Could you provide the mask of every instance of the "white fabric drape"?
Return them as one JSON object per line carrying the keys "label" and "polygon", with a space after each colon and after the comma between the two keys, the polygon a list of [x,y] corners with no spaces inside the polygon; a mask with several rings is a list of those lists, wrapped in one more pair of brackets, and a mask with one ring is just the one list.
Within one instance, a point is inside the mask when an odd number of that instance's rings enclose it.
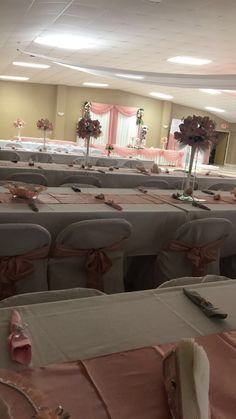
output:
{"label": "white fabric drape", "polygon": [[102,131],[102,135],[96,139],[91,138],[91,142],[98,145],[104,145],[108,143],[109,138],[109,132],[110,114],[110,110],[109,112],[102,114],[96,114],[92,112],[91,113],[91,117],[93,120],[96,119],[101,123]]}
{"label": "white fabric drape", "polygon": [[123,116],[122,114],[118,113],[117,133],[116,136],[116,144],[124,147],[132,143],[132,138],[137,138],[138,126],[137,128],[136,121],[136,115],[129,117]]}

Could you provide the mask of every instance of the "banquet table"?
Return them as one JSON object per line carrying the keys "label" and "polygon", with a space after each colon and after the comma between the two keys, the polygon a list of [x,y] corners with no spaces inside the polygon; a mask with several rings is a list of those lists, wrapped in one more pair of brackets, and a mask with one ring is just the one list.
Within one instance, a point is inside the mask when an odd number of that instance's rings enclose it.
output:
{"label": "banquet table", "polygon": [[[78,165],[69,166],[65,164],[45,163],[37,163],[32,167],[29,166],[27,162],[21,162],[15,163],[7,161],[0,161],[0,179],[3,180],[12,173],[25,172],[35,172],[43,174],[47,177],[49,186],[58,186],[64,182],[67,177],[76,175],[85,174],[96,176],[101,182],[103,187],[112,188],[131,188],[139,186],[147,180],[153,180],[157,179],[167,181],[171,187],[178,181],[183,181],[186,175],[181,172],[175,171],[168,173],[163,172],[159,174],[152,173],[149,175],[142,174],[136,169],[121,168],[110,171],[109,168],[103,167],[95,167],[90,170],[83,169]],[[232,188],[236,183],[236,177],[230,176],[219,176],[215,175],[198,175],[196,179],[200,189],[206,188],[215,183],[220,183],[224,182],[232,184]]]}
{"label": "banquet table", "polygon": [[[40,212],[33,212],[25,202],[17,202],[11,199],[9,194],[5,200],[7,190],[0,186],[0,223],[10,223],[15,222],[36,223],[48,229],[54,239],[61,230],[70,224],[76,222],[89,219],[118,218],[123,218],[130,222],[132,226],[132,233],[124,251],[126,256],[149,255],[156,254],[167,242],[172,236],[176,228],[186,222],[186,213],[172,205],[161,202],[158,200],[153,202],[146,199],[144,195],[138,189],[86,188],[81,188],[82,193],[76,193],[70,188],[49,188],[39,196],[37,205]],[[118,211],[93,196],[103,193],[107,199],[112,199],[122,206],[122,211]]]}
{"label": "banquet table", "polygon": [[[228,317],[224,320],[212,320],[205,316],[199,308],[195,305],[184,295],[181,287],[165,288],[138,292],[99,296],[78,299],[37,304],[17,307],[19,312],[30,336],[32,343],[33,354],[32,367],[45,366],[49,364],[90,358],[127,350],[170,342],[175,342],[183,338],[202,336],[236,329],[236,308],[235,304],[236,282],[231,280],[221,282],[209,283],[187,286],[197,291],[206,299],[210,301],[224,312],[228,313]],[[19,365],[10,360],[7,345],[7,337],[9,333],[9,320],[12,308],[0,308],[0,368],[20,369]]]}

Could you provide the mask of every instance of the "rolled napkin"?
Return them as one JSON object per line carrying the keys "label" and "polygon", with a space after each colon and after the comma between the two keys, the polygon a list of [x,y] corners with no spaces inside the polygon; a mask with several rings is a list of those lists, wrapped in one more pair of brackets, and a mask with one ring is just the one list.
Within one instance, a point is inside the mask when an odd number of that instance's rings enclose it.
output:
{"label": "rolled napkin", "polygon": [[8,337],[8,343],[10,352],[10,356],[12,360],[22,364],[27,365],[31,362],[32,356],[31,342],[24,328],[20,314],[17,310],[13,310],[11,314],[10,323],[10,334]]}
{"label": "rolled napkin", "polygon": [[193,339],[184,339],[177,346],[166,355],[163,361],[163,371],[164,383],[168,398],[169,408],[173,419],[210,419],[209,403],[209,399],[208,395],[209,391],[209,378],[210,374],[209,363],[206,353],[202,347],[195,343]]}
{"label": "rolled napkin", "polygon": [[105,204],[111,207],[112,207],[117,210],[121,211],[123,210],[122,206],[121,206],[113,201],[114,200],[108,200],[103,202],[105,203]]}

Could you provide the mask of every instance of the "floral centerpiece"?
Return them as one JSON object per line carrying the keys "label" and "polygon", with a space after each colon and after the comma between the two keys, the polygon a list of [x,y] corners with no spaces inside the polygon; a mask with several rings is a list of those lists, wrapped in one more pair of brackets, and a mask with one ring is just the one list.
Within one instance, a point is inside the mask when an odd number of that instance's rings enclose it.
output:
{"label": "floral centerpiece", "polygon": [[107,143],[105,149],[107,150],[107,154],[109,158],[111,152],[114,150],[114,146],[112,144],[108,143],[108,145]]}
{"label": "floral centerpiece", "polygon": [[144,110],[143,108],[139,108],[137,111],[136,116],[136,125],[142,125],[143,123]]}
{"label": "floral centerpiece", "polygon": [[179,142],[181,147],[190,146],[191,148],[191,152],[187,178],[186,182],[185,189],[189,189],[190,185],[191,175],[195,154],[197,150],[207,150],[212,144],[217,142],[217,135],[215,129],[216,123],[208,117],[204,117],[193,115],[194,116],[189,116],[183,119],[183,122],[179,126],[179,131],[176,131],[174,134],[175,139]]}
{"label": "floral centerpiece", "polygon": [[24,128],[25,124],[26,123],[22,120],[24,119],[18,118],[13,122],[13,127],[17,129],[18,131],[18,140],[21,140],[21,129]]}
{"label": "floral centerpiece", "polygon": [[88,164],[89,146],[91,137],[95,138],[95,139],[99,137],[102,133],[102,128],[99,120],[92,120],[90,116],[88,117],[83,117],[78,121],[77,128],[77,133],[79,137],[85,139],[86,141],[87,146],[86,157],[86,162],[84,163]]}
{"label": "floral centerpiece", "polygon": [[36,124],[38,129],[42,130],[44,133],[44,137],[43,150],[46,151],[46,137],[48,133],[53,131],[53,126],[52,121],[51,123],[48,119],[44,119],[42,118],[38,120]]}

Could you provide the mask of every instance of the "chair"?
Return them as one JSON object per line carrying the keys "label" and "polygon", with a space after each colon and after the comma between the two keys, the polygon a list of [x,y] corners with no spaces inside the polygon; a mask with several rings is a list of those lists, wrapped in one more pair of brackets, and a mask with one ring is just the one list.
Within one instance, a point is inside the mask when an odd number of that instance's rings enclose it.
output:
{"label": "chair", "polygon": [[60,186],[70,186],[73,184],[75,184],[82,187],[101,187],[101,182],[98,178],[94,176],[90,176],[85,174],[86,175],[79,175],[71,176],[67,178],[65,178],[63,182]]}
{"label": "chair", "polygon": [[15,172],[17,173],[13,173],[6,178],[6,180],[11,181],[17,181],[26,183],[30,183],[47,186],[48,182],[47,183],[47,179],[43,174],[31,172]]}
{"label": "chair", "polygon": [[205,218],[188,222],[177,229],[172,239],[169,243],[166,248],[161,251],[157,258],[155,270],[155,275],[154,282],[158,285],[168,280],[185,276],[203,276],[206,274],[212,274],[219,275],[220,271],[219,268],[220,248],[226,238],[232,229],[232,224],[229,220],[222,218]]}
{"label": "chair", "polygon": [[18,153],[14,151],[8,150],[0,150],[0,160],[3,160],[17,162],[20,160],[20,157]]}
{"label": "chair", "polygon": [[113,159],[108,157],[106,158],[107,157],[103,158],[99,158],[96,162],[96,166],[105,167],[111,167],[118,166],[118,161],[117,159]]}
{"label": "chair", "polygon": [[90,287],[95,288],[110,294],[124,291],[123,270],[123,256],[125,244],[131,233],[131,225],[126,220],[120,219],[99,219],[95,220],[87,220],[71,224],[58,234],[55,243],[55,248],[49,263],[49,285],[50,289],[62,289],[78,287]]}
{"label": "chair", "polygon": [[[170,186],[172,190],[172,188],[174,189],[183,190],[184,188],[184,186],[186,178],[183,178],[183,180],[179,180],[175,182],[174,183],[174,184]],[[194,182],[194,190],[198,190],[198,183],[196,182]]]}
{"label": "chair", "polygon": [[74,159],[72,159],[72,163],[75,164],[82,164],[84,162],[84,158],[81,156],[82,157],[78,157]]}
{"label": "chair", "polygon": [[217,184],[213,184],[208,187],[209,190],[218,191],[231,191],[234,187],[236,185],[233,185],[229,183],[215,183]]}
{"label": "chair", "polygon": [[158,288],[166,288],[180,286],[193,285],[203,283],[214,282],[227,280],[231,280],[232,279],[224,276],[214,275],[205,275],[207,276],[199,277],[183,277],[167,281],[161,284]]}
{"label": "chair", "polygon": [[140,187],[150,188],[163,189],[169,189],[169,184],[168,182],[164,180],[154,179],[155,180],[149,179],[151,180],[147,179],[149,180],[144,181]]}
{"label": "chair", "polygon": [[72,289],[44,291],[33,293],[28,293],[16,295],[10,297],[0,301],[0,308],[28,305],[35,304],[39,304],[57,301],[68,300],[91,297],[97,296],[104,295],[101,291],[93,289],[83,288],[74,288]]}
{"label": "chair", "polygon": [[34,162],[47,163],[53,163],[53,159],[52,155],[47,153],[43,153],[39,152],[40,153],[33,153],[30,157],[30,159],[34,161]]}
{"label": "chair", "polygon": [[24,147],[19,143],[8,143],[4,146],[7,148],[10,148],[15,147],[21,149]]}
{"label": "chair", "polygon": [[12,295],[40,291],[44,291],[48,289],[47,278],[47,270],[49,249],[51,242],[51,235],[44,227],[34,224],[16,223],[10,224],[0,224],[0,235],[1,239],[0,244],[0,300]]}
{"label": "chair", "polygon": [[144,166],[143,162],[142,161],[130,159],[131,160],[128,160],[124,163],[122,167],[129,168],[136,168],[137,166],[141,167],[139,166]]}

